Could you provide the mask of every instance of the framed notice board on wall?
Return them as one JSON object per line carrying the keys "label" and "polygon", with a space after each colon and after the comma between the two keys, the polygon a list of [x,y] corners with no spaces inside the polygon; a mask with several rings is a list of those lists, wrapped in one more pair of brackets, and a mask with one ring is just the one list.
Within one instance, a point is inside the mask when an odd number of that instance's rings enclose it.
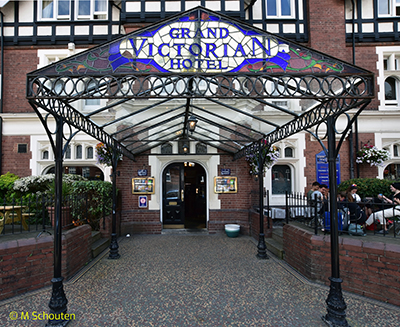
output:
{"label": "framed notice board on wall", "polygon": [[155,182],[154,178],[132,178],[132,194],[154,194],[155,192]]}
{"label": "framed notice board on wall", "polygon": [[215,177],[214,178],[214,192],[217,193],[237,193],[237,177],[227,176],[217,176]]}

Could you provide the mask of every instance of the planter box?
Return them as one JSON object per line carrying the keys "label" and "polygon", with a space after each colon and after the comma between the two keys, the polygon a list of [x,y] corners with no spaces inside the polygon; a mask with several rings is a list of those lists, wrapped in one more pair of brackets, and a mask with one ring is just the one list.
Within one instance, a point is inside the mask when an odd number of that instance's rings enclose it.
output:
{"label": "planter box", "polygon": [[[64,228],[66,228],[72,226],[73,222],[72,215],[72,209],[69,207],[62,207],[61,223],[61,227]],[[48,213],[49,213],[49,217],[51,222],[51,226],[54,227],[55,223],[54,221],[55,219],[55,207],[47,207]]]}

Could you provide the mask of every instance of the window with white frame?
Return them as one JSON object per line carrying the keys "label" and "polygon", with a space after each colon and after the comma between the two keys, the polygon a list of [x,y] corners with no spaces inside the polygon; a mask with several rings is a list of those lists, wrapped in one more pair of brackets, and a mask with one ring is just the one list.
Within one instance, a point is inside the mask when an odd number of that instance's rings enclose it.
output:
{"label": "window with white frame", "polygon": [[75,158],[78,159],[82,159],[82,145],[77,145],[76,148]]}
{"label": "window with white frame", "polygon": [[39,20],[70,20],[71,4],[71,0],[39,0],[38,3],[39,16]]}
{"label": "window with white frame", "polygon": [[291,193],[292,191],[292,186],[291,182],[292,178],[291,174],[291,170],[290,166],[286,165],[280,165],[276,164],[271,168],[272,170],[272,175],[271,173],[272,181],[272,194],[279,195],[287,193],[285,192]]}
{"label": "window with white frame", "polygon": [[294,4],[294,0],[267,0],[267,17],[270,18],[294,18],[295,16],[294,8],[295,8]]}
{"label": "window with white frame", "polygon": [[107,14],[108,0],[75,0],[76,8],[76,15],[77,19],[82,20],[97,20],[95,19],[103,20],[107,19]]}
{"label": "window with white frame", "polygon": [[398,95],[397,97],[398,90],[398,86],[399,82],[397,78],[392,76],[390,76],[385,79],[385,104],[388,105],[397,105],[398,103]]}
{"label": "window with white frame", "polygon": [[94,151],[93,152],[93,147],[87,147],[86,150],[86,159],[93,159],[93,155]]}
{"label": "window with white frame", "polygon": [[71,147],[72,146],[68,145],[66,150],[65,153],[65,159],[71,159]]}
{"label": "window with white frame", "polygon": [[378,15],[379,17],[396,16],[400,16],[400,0],[378,0]]}

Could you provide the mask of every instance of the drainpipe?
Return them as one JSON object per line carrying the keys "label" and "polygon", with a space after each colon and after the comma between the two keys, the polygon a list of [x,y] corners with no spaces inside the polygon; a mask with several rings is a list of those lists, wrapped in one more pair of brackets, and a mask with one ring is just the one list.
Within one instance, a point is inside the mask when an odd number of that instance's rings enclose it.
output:
{"label": "drainpipe", "polygon": [[[352,180],[355,176],[354,173],[354,154],[353,129],[351,126],[349,136],[349,147],[350,177]],[[355,55],[355,0],[352,0],[352,58],[353,64],[354,66],[356,62]],[[356,140],[357,140],[358,140],[358,131],[357,124],[358,124],[357,119],[357,117],[354,123],[355,125]],[[357,177],[359,177],[359,168],[357,164]],[[358,145],[357,147],[358,142],[356,141],[357,152],[358,150]]]}

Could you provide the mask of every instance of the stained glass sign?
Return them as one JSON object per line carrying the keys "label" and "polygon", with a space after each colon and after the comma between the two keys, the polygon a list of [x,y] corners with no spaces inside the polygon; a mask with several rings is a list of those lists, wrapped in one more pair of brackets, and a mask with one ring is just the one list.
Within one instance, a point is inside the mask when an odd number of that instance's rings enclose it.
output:
{"label": "stained glass sign", "polygon": [[322,73],[326,74],[347,73],[361,73],[365,71],[318,52],[284,39],[205,9],[199,7],[193,10],[183,13],[179,16],[152,26],[146,29],[138,30],[107,44],[92,49],[64,60],[46,69],[46,73],[52,72],[56,74],[67,73],[75,74],[118,73],[205,73],[233,73],[237,72],[256,73]]}

